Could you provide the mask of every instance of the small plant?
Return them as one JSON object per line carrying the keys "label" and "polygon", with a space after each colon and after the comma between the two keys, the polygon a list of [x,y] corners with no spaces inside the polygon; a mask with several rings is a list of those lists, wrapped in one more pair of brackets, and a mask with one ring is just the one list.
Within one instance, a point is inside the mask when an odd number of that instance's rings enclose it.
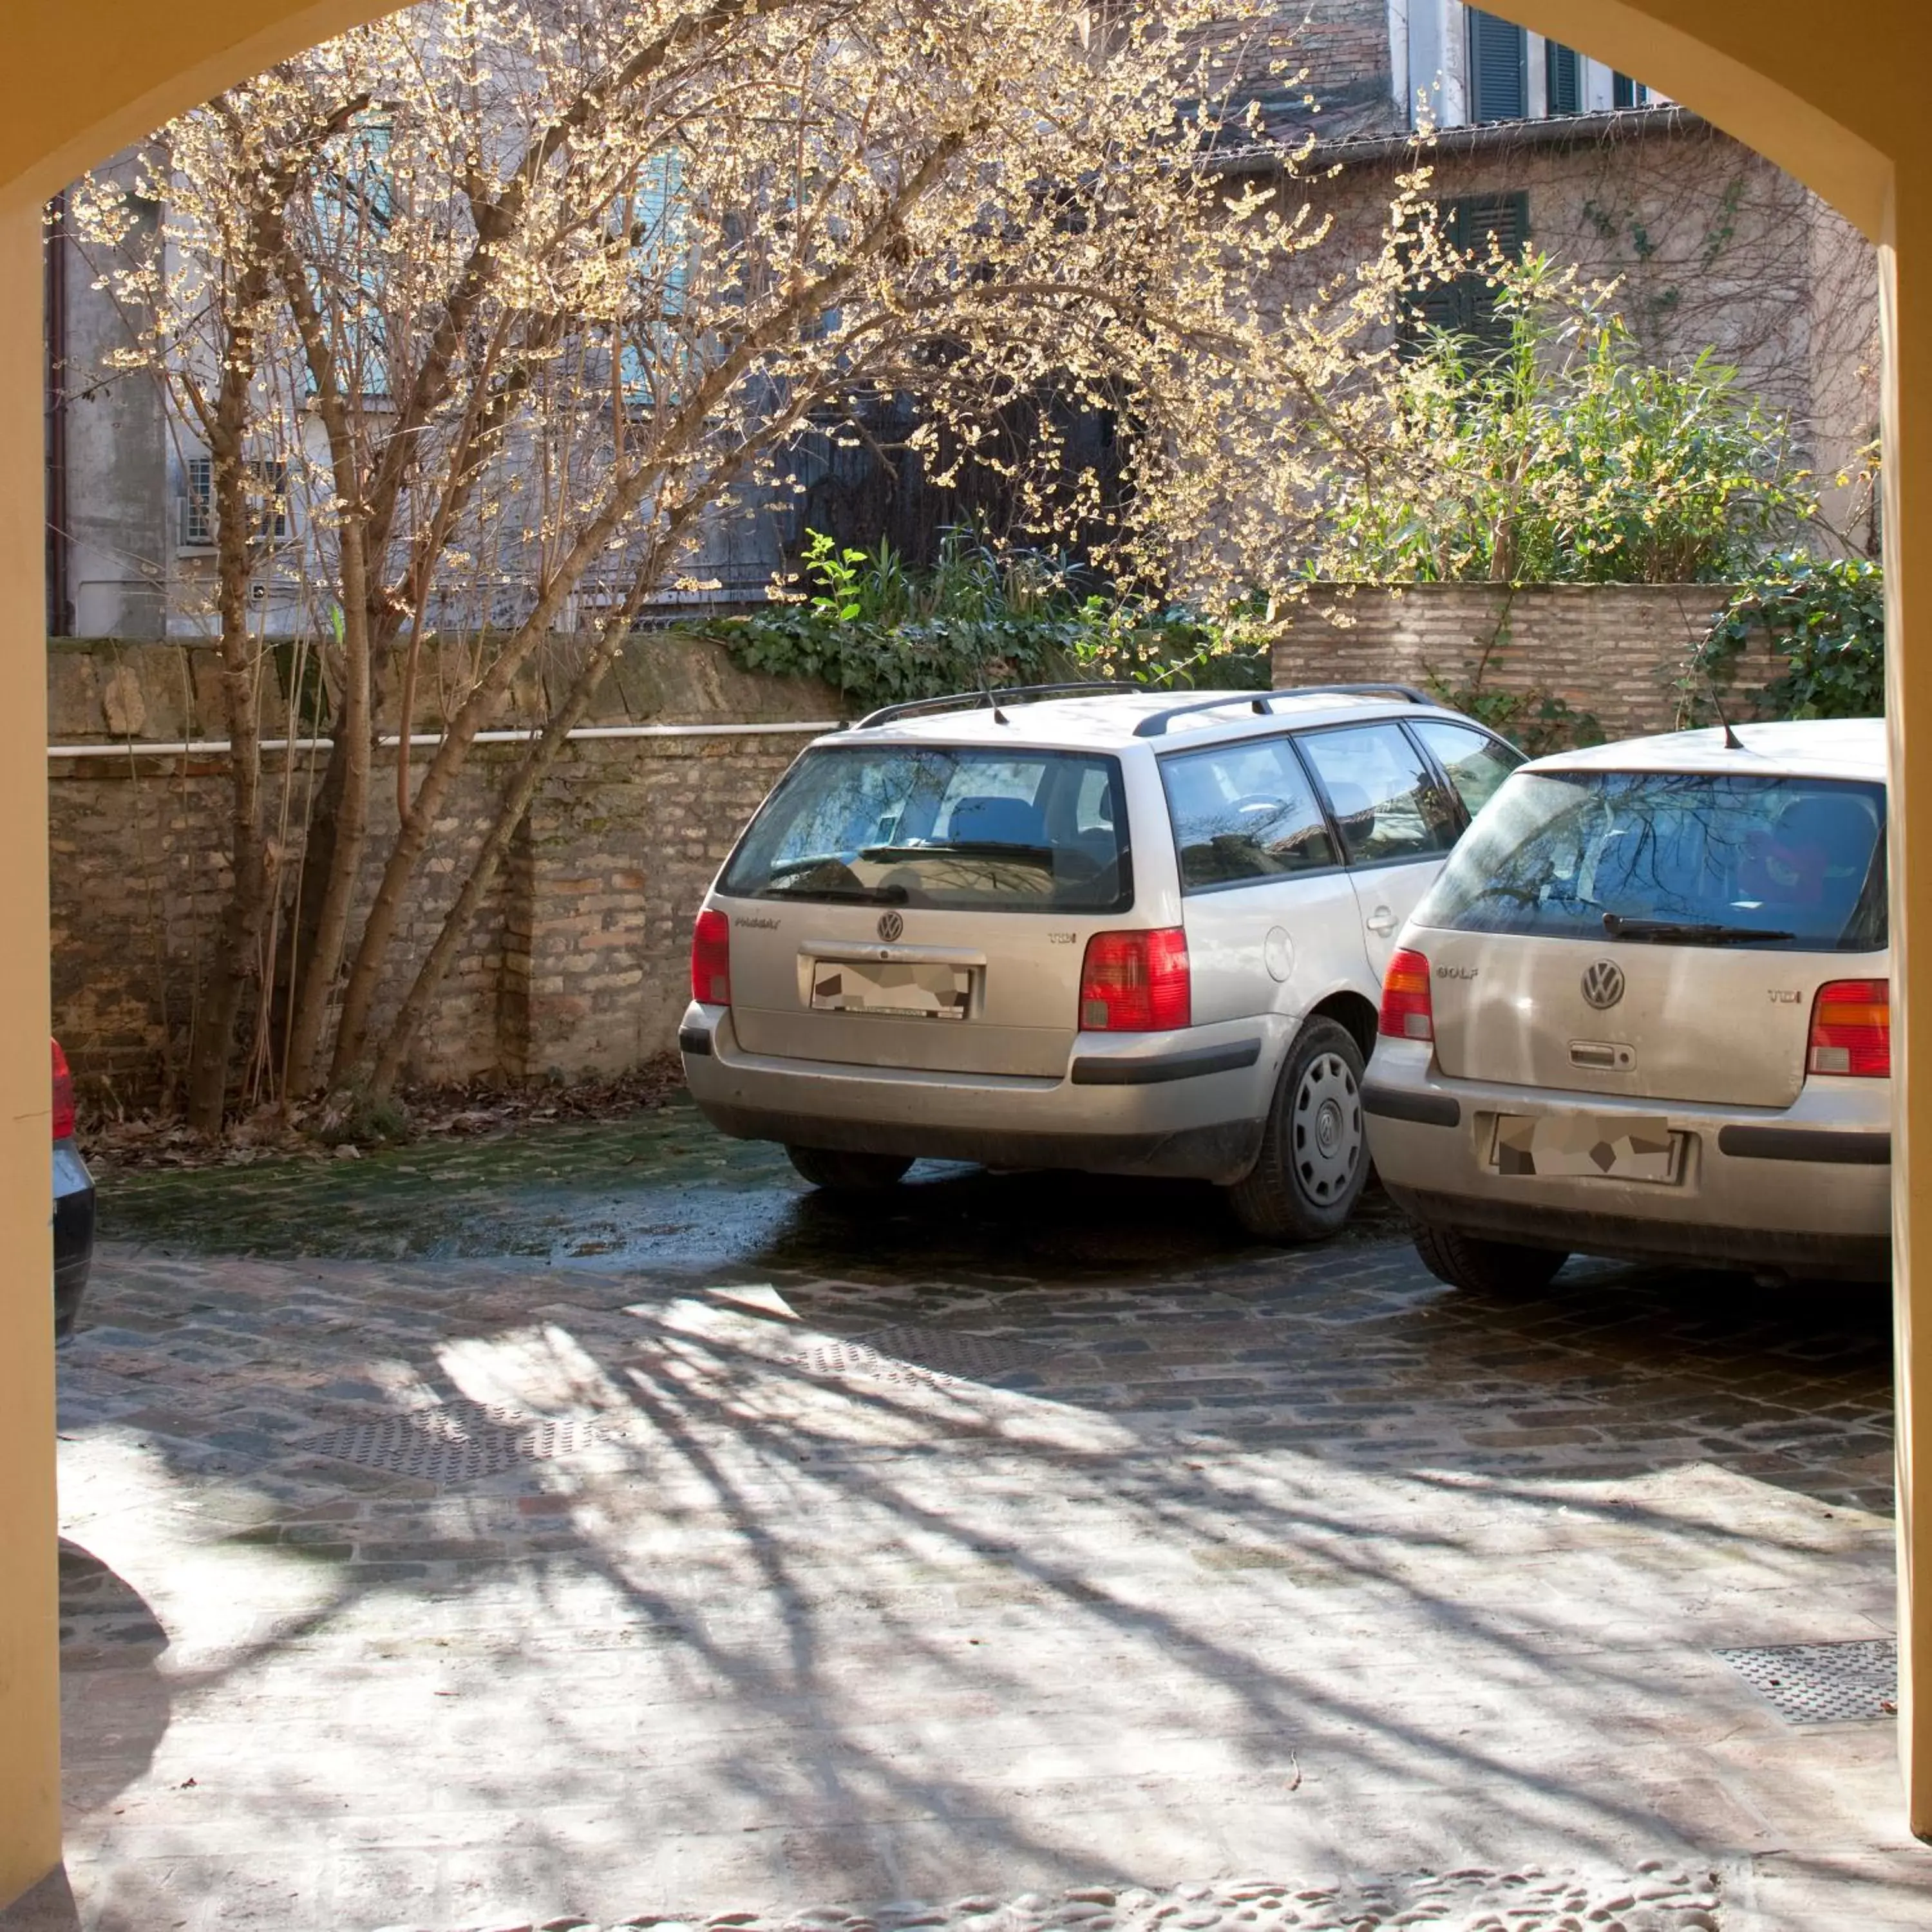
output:
{"label": "small plant", "polygon": [[1504,610],[1480,654],[1458,677],[1449,677],[1432,667],[1424,666],[1424,682],[1438,700],[1489,727],[1532,758],[1558,750],[1604,742],[1606,736],[1596,714],[1574,708],[1565,698],[1539,686],[1525,690],[1498,687],[1489,682],[1491,669],[1499,653],[1508,650],[1511,638],[1513,592],[1505,593]]}
{"label": "small plant", "polygon": [[365,1087],[344,1090],[328,1097],[314,1115],[311,1130],[315,1138],[328,1147],[399,1144],[411,1138],[408,1107],[397,1096],[372,1094]]}
{"label": "small plant", "polygon": [[1540,687],[1526,691],[1504,690],[1472,682],[1454,682],[1431,670],[1424,676],[1429,690],[1440,702],[1478,721],[1534,758],[1558,750],[1602,743],[1607,735],[1595,713],[1573,707],[1565,698]]}

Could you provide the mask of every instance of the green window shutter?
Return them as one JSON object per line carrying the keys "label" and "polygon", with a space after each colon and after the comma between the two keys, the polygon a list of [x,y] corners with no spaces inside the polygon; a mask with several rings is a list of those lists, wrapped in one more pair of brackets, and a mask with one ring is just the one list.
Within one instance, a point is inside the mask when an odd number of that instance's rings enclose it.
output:
{"label": "green window shutter", "polygon": [[1527,35],[1524,28],[1472,7],[1468,9],[1471,122],[1487,123],[1522,119],[1527,113]]}
{"label": "green window shutter", "polygon": [[1648,91],[1646,86],[1618,72],[1612,76],[1612,105],[1618,110],[1646,106],[1648,101]]}
{"label": "green window shutter", "polygon": [[1576,51],[1552,40],[1546,43],[1546,65],[1547,86],[1547,111],[1551,116],[1574,115],[1582,111],[1582,62]]}
{"label": "green window shutter", "polygon": [[1498,251],[1510,259],[1520,259],[1526,250],[1529,235],[1526,192],[1462,196],[1444,204],[1445,227],[1452,244],[1460,249],[1484,252],[1492,239]]}
{"label": "green window shutter", "polygon": [[[1414,298],[1403,334],[1404,346],[1414,350],[1433,333],[1446,332],[1461,336],[1479,351],[1496,354],[1508,346],[1510,331],[1496,311],[1496,291],[1480,269],[1422,292]],[[1438,205],[1438,218],[1445,242],[1456,250],[1486,257],[1492,242],[1508,260],[1521,260],[1530,240],[1526,192],[1454,197]]]}
{"label": "green window shutter", "polygon": [[1442,332],[1460,334],[1463,329],[1464,304],[1460,280],[1436,284],[1415,296],[1405,338],[1410,346],[1419,346],[1426,337]]}

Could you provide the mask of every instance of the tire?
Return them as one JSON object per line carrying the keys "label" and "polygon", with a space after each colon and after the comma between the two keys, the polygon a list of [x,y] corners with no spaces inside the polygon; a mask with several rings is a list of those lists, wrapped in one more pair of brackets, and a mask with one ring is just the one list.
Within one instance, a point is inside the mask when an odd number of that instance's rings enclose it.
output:
{"label": "tire", "polygon": [[1432,1274],[1448,1286],[1477,1293],[1502,1295],[1534,1293],[1546,1287],[1569,1258],[1566,1253],[1478,1237],[1448,1227],[1426,1225],[1418,1227],[1414,1240],[1418,1255]]}
{"label": "tire", "polygon": [[816,1187],[835,1193],[862,1194],[880,1192],[896,1184],[912,1164],[910,1157],[789,1145],[784,1151],[799,1175]]}
{"label": "tire", "polygon": [[1244,1229],[1259,1239],[1281,1244],[1297,1244],[1328,1239],[1346,1223],[1366,1182],[1370,1166],[1360,1094],[1364,1059],[1353,1036],[1336,1022],[1318,1017],[1304,1025],[1290,1050],[1272,1103],[1258,1160],[1249,1175],[1226,1190],[1231,1207]]}

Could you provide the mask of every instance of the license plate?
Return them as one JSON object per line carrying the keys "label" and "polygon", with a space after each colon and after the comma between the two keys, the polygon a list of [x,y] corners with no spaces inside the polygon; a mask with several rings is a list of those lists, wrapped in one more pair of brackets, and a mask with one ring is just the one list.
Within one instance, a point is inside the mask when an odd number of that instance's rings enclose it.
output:
{"label": "license plate", "polygon": [[1493,1163],[1503,1175],[1597,1178],[1672,1184],[1680,1177],[1683,1136],[1672,1132],[1663,1118],[1562,1114],[1533,1117],[1498,1116]]}
{"label": "license plate", "polygon": [[913,962],[861,962],[836,960],[814,962],[812,970],[812,1006],[814,1010],[852,1012],[957,1021],[966,1017],[970,991],[970,969],[943,964]]}

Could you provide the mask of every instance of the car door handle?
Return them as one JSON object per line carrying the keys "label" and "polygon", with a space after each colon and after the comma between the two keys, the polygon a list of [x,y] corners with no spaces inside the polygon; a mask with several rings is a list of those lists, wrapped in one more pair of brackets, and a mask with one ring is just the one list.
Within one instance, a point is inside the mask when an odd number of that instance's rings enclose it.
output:
{"label": "car door handle", "polygon": [[1385,937],[1396,931],[1398,922],[1394,910],[1386,905],[1379,905],[1366,917],[1364,922],[1366,930],[1377,937]]}

